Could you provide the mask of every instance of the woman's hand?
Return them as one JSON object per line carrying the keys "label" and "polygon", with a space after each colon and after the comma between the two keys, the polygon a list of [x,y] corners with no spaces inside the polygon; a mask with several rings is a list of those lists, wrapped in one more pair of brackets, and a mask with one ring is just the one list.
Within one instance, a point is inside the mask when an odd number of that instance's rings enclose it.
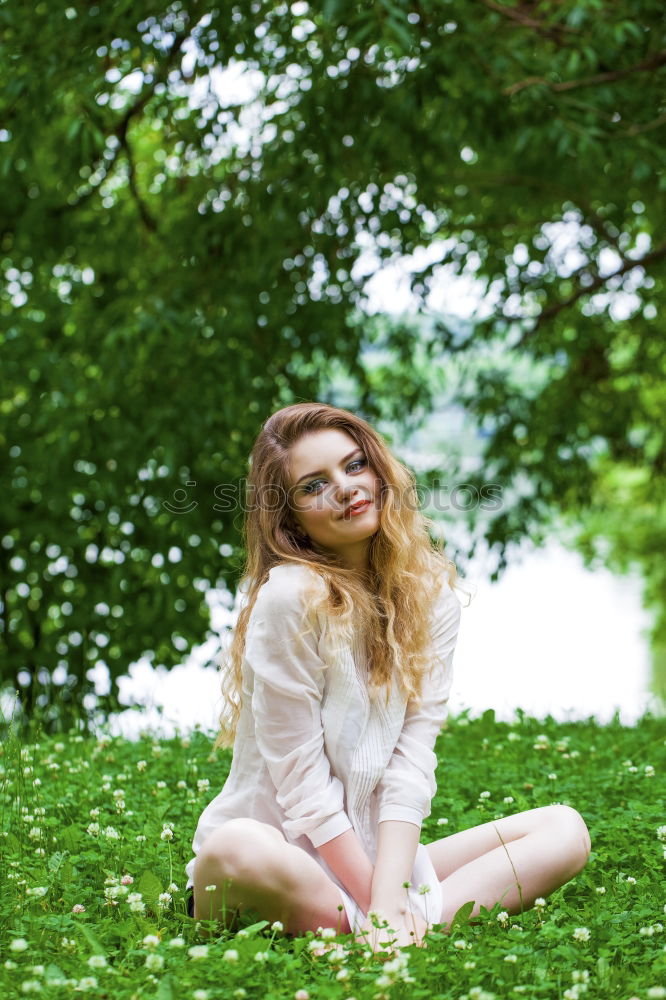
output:
{"label": "woman's hand", "polygon": [[[356,936],[356,940],[369,945],[373,952],[389,949],[393,950],[415,944],[419,946],[426,947],[423,939],[426,932],[432,926],[424,920],[420,913],[401,908],[380,908],[370,906],[366,919]],[[375,928],[372,917],[376,913],[376,921],[380,926]]]}

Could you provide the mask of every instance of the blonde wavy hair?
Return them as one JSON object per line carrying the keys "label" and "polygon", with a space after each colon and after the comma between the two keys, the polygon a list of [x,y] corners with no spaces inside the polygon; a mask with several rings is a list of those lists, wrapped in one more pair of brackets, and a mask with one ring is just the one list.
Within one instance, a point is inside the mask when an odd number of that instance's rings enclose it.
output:
{"label": "blonde wavy hair", "polygon": [[[223,708],[214,748],[233,746],[241,710],[242,667],[247,629],[258,593],[273,567],[282,564],[301,564],[314,570],[323,584],[309,592],[304,618],[322,612],[347,635],[352,628],[364,639],[369,664],[369,696],[373,699],[384,689],[388,699],[394,679],[407,697],[421,701],[423,675],[432,667],[429,617],[444,574],[451,586],[456,578],[456,567],[443,551],[443,539],[432,540],[429,529],[434,522],[420,511],[414,476],[390,451],[383,439],[366,421],[347,410],[316,402],[301,402],[278,410],[265,421],[252,449],[243,530],[246,558],[239,588],[248,596],[239,614],[230,646],[221,659]],[[317,545],[302,532],[291,510],[290,453],[294,444],[304,436],[331,427],[348,433],[364,452],[369,466],[381,482],[380,526],[370,540],[368,569],[362,572],[345,566],[337,554]],[[254,503],[261,496],[284,497],[284,503]]]}

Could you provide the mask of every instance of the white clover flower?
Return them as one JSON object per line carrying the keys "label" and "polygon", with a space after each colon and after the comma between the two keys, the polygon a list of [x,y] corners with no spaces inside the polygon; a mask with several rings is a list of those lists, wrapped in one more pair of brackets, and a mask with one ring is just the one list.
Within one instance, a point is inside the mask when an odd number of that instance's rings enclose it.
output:
{"label": "white clover flower", "polygon": [[202,945],[197,945],[191,946],[188,950],[188,955],[193,959],[198,960],[207,958],[209,953],[209,946],[204,944]]}
{"label": "white clover flower", "polygon": [[274,921],[271,925],[270,929],[276,932],[281,932],[285,929],[281,921]]}
{"label": "white clover flower", "polygon": [[584,927],[574,928],[573,935],[574,940],[579,941],[588,941],[590,937],[590,932],[588,928]]}
{"label": "white clover flower", "polygon": [[504,961],[512,963],[516,963],[518,959],[516,954],[510,953],[511,954],[507,954],[504,958]]}
{"label": "white clover flower", "polygon": [[38,980],[27,980],[22,983],[21,991],[25,994],[32,992],[40,992],[42,989],[42,983]]}
{"label": "white clover flower", "polygon": [[572,970],[572,979],[574,983],[587,983],[589,980],[589,974],[588,970]]}
{"label": "white clover flower", "polygon": [[234,949],[227,949],[223,954],[223,958],[225,961],[234,963],[238,961],[239,957],[238,951]]}
{"label": "white clover flower", "polygon": [[476,961],[472,960],[467,960],[464,964],[464,968],[467,970],[473,970],[476,966]]}
{"label": "white clover flower", "polygon": [[655,932],[653,926],[644,926],[639,929],[639,934],[642,936],[653,936]]}
{"label": "white clover flower", "polygon": [[138,902],[142,900],[142,893],[138,892],[130,893],[127,897],[127,902],[130,903]]}
{"label": "white clover flower", "polygon": [[257,962],[262,963],[266,962],[268,958],[268,952],[262,951],[257,951],[254,956],[254,960]]}
{"label": "white clover flower", "polygon": [[467,946],[465,939],[458,939],[453,942],[454,947],[459,950],[464,950]]}
{"label": "white clover flower", "polygon": [[135,841],[138,842],[145,842],[147,838],[145,834],[140,834],[135,837]]}
{"label": "white clover flower", "polygon": [[644,770],[645,776],[648,777],[654,777],[655,775],[655,770],[653,766],[651,765],[645,765]]}
{"label": "white clover flower", "polygon": [[169,827],[165,827],[160,834],[160,838],[165,841],[171,841],[174,835],[173,830]]}
{"label": "white clover flower", "polygon": [[35,897],[40,898],[44,896],[48,891],[48,887],[39,886],[26,889],[26,895]]}
{"label": "white clover flower", "polygon": [[537,897],[534,901],[534,905],[537,909],[545,907],[546,903],[546,900],[542,897]]}
{"label": "white clover flower", "polygon": [[171,893],[175,893],[180,891],[178,886],[175,882],[171,882],[167,887],[167,890]]}
{"label": "white clover flower", "polygon": [[557,780],[557,774],[553,772],[548,774],[548,779],[551,780]]}
{"label": "white clover flower", "polygon": [[648,988],[646,992],[646,996],[652,1000],[663,1000],[663,998],[666,998],[666,989],[662,986],[654,986]]}
{"label": "white clover flower", "polygon": [[491,792],[486,790],[479,793],[479,799],[486,799],[491,797]]}
{"label": "white clover flower", "polygon": [[637,883],[635,878],[631,876],[627,876],[626,881],[628,883],[633,885]]}
{"label": "white clover flower", "polygon": [[509,915],[507,911],[500,911],[497,915],[496,919],[502,926],[506,926],[509,920]]}
{"label": "white clover flower", "polygon": [[168,892],[164,892],[159,894],[158,898],[158,902],[162,907],[166,907],[170,904],[172,900],[172,895]]}
{"label": "white clover flower", "polygon": [[444,817],[441,817],[437,819],[437,824],[438,826],[447,825],[449,822],[448,818]]}
{"label": "white clover flower", "polygon": [[146,956],[144,964],[146,968],[150,969],[152,971],[157,971],[163,968],[164,962],[164,958],[157,953],[151,952]]}
{"label": "white clover flower", "polygon": [[657,828],[657,837],[661,842],[666,842],[666,825],[662,825]]}
{"label": "white clover flower", "polygon": [[602,895],[606,893],[606,888],[603,886],[598,886],[594,889],[598,894]]}
{"label": "white clover flower", "polygon": [[98,988],[98,982],[95,976],[88,977],[84,977],[79,980],[78,984],[75,988],[82,991],[93,990]]}
{"label": "white clover flower", "polygon": [[349,978],[349,971],[345,968],[341,968],[336,974],[336,980],[343,981]]}
{"label": "white clover flower", "polygon": [[10,950],[14,952],[23,952],[28,950],[29,946],[28,942],[22,938],[15,938],[10,944]]}
{"label": "white clover flower", "polygon": [[45,966],[40,964],[31,966],[31,972],[35,975],[40,976],[44,976],[45,972]]}
{"label": "white clover flower", "polygon": [[507,796],[503,798],[503,803],[506,804],[511,804],[515,801],[514,800],[513,796]]}
{"label": "white clover flower", "polygon": [[119,832],[112,826],[106,826],[103,832],[104,836],[108,839],[113,840],[119,840],[120,836]]}
{"label": "white clover flower", "polygon": [[144,937],[142,942],[144,947],[152,949],[158,947],[160,943],[160,939],[157,935],[149,934]]}
{"label": "white clover flower", "polygon": [[325,928],[319,928],[318,932],[323,940],[331,939],[336,937],[336,930],[330,926]]}
{"label": "white clover flower", "polygon": [[185,943],[184,938],[180,937],[176,937],[169,940],[168,946],[172,948],[180,948],[184,947]]}
{"label": "white clover flower", "polygon": [[141,772],[145,770],[147,766],[147,761],[143,760],[139,760],[136,765],[137,769],[137,770]]}
{"label": "white clover flower", "polygon": [[192,993],[193,1000],[208,1000],[209,996],[209,991],[202,989],[197,989]]}
{"label": "white clover flower", "polygon": [[294,996],[294,1000],[310,1000],[310,996],[308,991],[304,989],[300,989],[295,992]]}
{"label": "white clover flower", "polygon": [[30,830],[28,835],[30,839],[39,839],[41,836],[41,828],[37,827],[30,828]]}
{"label": "white clover flower", "polygon": [[106,968],[108,964],[106,957],[102,954],[93,954],[88,958],[87,963],[91,968]]}

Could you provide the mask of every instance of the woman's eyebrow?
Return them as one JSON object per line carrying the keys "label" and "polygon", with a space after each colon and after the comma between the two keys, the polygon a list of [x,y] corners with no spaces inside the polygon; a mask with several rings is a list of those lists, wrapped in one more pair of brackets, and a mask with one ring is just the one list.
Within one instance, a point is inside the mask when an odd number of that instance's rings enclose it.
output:
{"label": "woman's eyebrow", "polygon": [[[321,469],[314,472],[312,472],[303,476],[298,480],[296,485],[305,479],[316,476],[317,475],[321,475],[327,471]],[[341,465],[348,461],[357,451],[361,451],[363,449],[356,448],[341,460],[339,464]]]}

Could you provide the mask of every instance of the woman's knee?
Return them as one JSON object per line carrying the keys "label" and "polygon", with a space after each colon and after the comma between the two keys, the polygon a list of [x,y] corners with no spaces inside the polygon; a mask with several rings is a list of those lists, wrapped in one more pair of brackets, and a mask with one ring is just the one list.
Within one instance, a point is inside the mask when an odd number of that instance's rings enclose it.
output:
{"label": "woman's knee", "polygon": [[257,871],[268,874],[272,868],[279,867],[278,857],[281,846],[287,846],[287,842],[280,832],[267,824],[248,818],[237,818],[228,821],[212,833],[204,842],[198,856],[197,863],[209,869],[213,867],[225,877],[242,882],[252,878]]}
{"label": "woman's knee", "polygon": [[576,871],[580,871],[588,861],[591,850],[591,840],[587,826],[581,814],[573,807],[562,804],[551,806],[552,814],[558,828],[558,836],[562,838],[562,842],[569,845],[573,863],[576,867]]}

